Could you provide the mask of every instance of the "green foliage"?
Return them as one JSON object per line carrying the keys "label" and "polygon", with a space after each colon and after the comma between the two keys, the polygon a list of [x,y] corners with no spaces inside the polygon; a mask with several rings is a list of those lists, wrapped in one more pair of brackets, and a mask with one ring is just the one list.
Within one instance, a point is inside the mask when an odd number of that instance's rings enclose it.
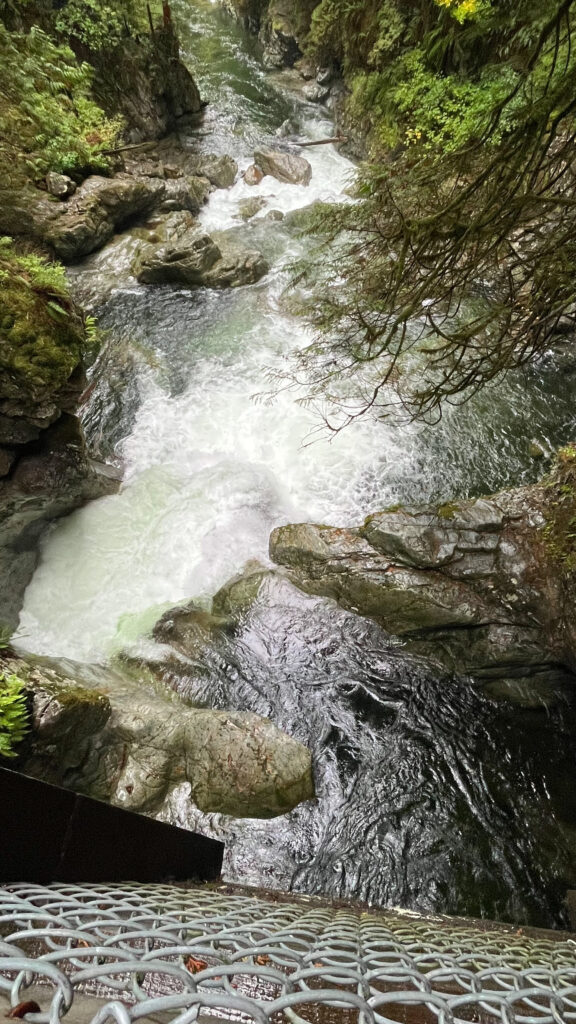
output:
{"label": "green foliage", "polygon": [[63,37],[79,41],[93,53],[110,50],[117,46],[123,38],[133,31],[142,31],[146,29],[145,16],[145,6],[142,0],[117,0],[113,3],[105,0],[70,0],[59,9],[55,24],[55,30]]}
{"label": "green foliage", "polygon": [[[489,66],[474,81],[461,74],[439,75],[427,67],[426,54],[422,47],[415,47],[397,59],[385,73],[362,76],[355,84],[354,103],[370,110],[378,128],[380,142],[389,145],[421,143],[427,150],[453,151],[468,144],[470,140],[482,136],[489,127],[495,107],[504,101],[518,80],[518,75],[507,65],[497,67]],[[496,131],[490,132],[490,145],[497,145],[513,124],[515,104],[507,104],[506,116],[501,118]]]}
{"label": "green foliage", "polygon": [[65,384],[81,358],[84,337],[82,323],[72,308],[63,267],[35,253],[21,254],[14,249],[11,238],[1,238],[0,243],[0,370],[16,388],[24,388],[37,394]]}
{"label": "green foliage", "polygon": [[[370,409],[383,416],[399,407],[413,417],[438,418],[444,402],[459,403],[510,368],[521,366],[548,348],[554,335],[576,327],[576,102],[576,53],[570,16],[571,0],[548,0],[537,7],[528,0],[514,4],[506,0],[461,21],[445,6],[424,24],[422,0],[409,28],[413,42],[382,71],[360,74],[352,101],[371,112],[380,131],[380,158],[361,170],[355,202],[317,217],[313,227],[320,243],[309,264],[299,268],[300,279],[314,288],[303,296],[302,308],[316,333],[314,343],[298,355],[290,380],[309,383],[308,400],[337,411],[327,417],[336,429]],[[447,18],[445,45],[438,49],[438,31]]]}
{"label": "green foliage", "polygon": [[14,635],[14,630],[10,627],[0,623],[0,651],[9,649]]}
{"label": "green foliage", "polygon": [[[305,44],[306,53],[321,62],[336,59],[352,92],[348,107],[348,122],[369,130],[372,156],[382,157],[387,149],[418,141],[430,148],[457,148],[484,131],[496,106],[502,102],[525,72],[531,50],[555,7],[553,0],[502,0],[498,4],[485,0],[416,0],[408,5],[402,0],[320,0],[314,11]],[[506,104],[506,116],[498,122],[501,137],[515,122],[515,104]],[[492,143],[498,143],[498,137],[492,135]]]}
{"label": "green foliage", "polygon": [[107,162],[101,151],[113,145],[121,126],[118,120],[109,120],[90,97],[91,69],[87,64],[78,62],[72,50],[65,46],[58,45],[40,28],[33,25],[29,33],[9,32],[0,22],[0,170],[14,181],[19,177],[41,177],[49,170],[71,173],[87,167],[106,169]]}
{"label": "green foliage", "polygon": [[26,703],[25,682],[14,674],[0,674],[0,756],[10,758],[17,756],[16,748],[25,736],[29,729],[28,713]]}
{"label": "green foliage", "polygon": [[543,536],[549,553],[562,569],[572,573],[576,568],[576,445],[568,445],[557,452],[555,463],[547,483],[546,500],[546,524],[543,530]]}
{"label": "green foliage", "polygon": [[362,68],[379,68],[396,52],[406,30],[406,20],[396,0],[349,0],[321,0],[312,14],[310,29],[306,42],[307,53],[321,61],[327,58],[336,58],[346,72],[355,72]]}

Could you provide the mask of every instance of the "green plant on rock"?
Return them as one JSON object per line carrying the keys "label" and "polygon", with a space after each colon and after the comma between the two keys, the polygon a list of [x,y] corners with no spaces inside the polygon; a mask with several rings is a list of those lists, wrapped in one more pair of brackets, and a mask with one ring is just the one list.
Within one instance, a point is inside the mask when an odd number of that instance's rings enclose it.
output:
{"label": "green plant on rock", "polygon": [[558,450],[553,468],[546,484],[546,524],[543,530],[544,539],[551,557],[558,563],[561,568],[571,573],[576,570],[576,444],[570,444]]}
{"label": "green plant on rock", "polygon": [[147,31],[146,10],[143,0],[118,0],[114,3],[108,3],[104,0],[69,0],[59,9],[55,24],[56,32],[72,41],[79,41],[93,53],[110,50],[116,47],[124,37],[135,31]]}
{"label": "green plant on rock", "polygon": [[17,756],[17,747],[29,730],[29,718],[26,699],[25,682],[15,674],[1,674],[0,679],[0,757],[11,758]]}
{"label": "green plant on rock", "polygon": [[17,389],[23,387],[31,393],[38,395],[66,384],[81,358],[84,340],[83,324],[71,303],[63,267],[35,253],[18,253],[10,238],[1,238],[0,243],[0,371],[4,376],[6,395],[12,385]]}
{"label": "green plant on rock", "polygon": [[15,183],[28,177],[41,178],[48,170],[70,173],[87,168],[107,168],[107,160],[101,150],[113,147],[121,126],[120,121],[108,119],[90,96],[92,71],[88,64],[78,62],[71,49],[57,44],[37,26],[33,25],[29,32],[9,32],[0,21],[0,170],[7,179]]}

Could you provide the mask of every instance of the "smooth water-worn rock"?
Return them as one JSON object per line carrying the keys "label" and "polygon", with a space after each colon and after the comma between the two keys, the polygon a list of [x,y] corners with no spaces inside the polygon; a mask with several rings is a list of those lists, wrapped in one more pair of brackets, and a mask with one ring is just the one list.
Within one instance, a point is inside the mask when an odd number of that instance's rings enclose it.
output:
{"label": "smooth water-worn rock", "polygon": [[208,287],[219,289],[240,287],[258,282],[269,271],[269,265],[261,253],[256,250],[246,250],[229,246],[221,248],[221,257],[204,276],[204,284]]}
{"label": "smooth water-worn rock", "polygon": [[219,812],[249,817],[272,817],[286,812],[314,795],[310,755],[304,746],[295,742],[262,717],[244,712],[218,712],[167,705],[144,697],[138,704],[116,704],[106,730],[96,738],[82,767],[81,785],[91,794],[132,810],[150,812],[160,808],[174,785],[189,781],[193,803],[205,812]]}
{"label": "smooth water-worn rock", "polygon": [[201,286],[216,288],[236,287],[257,282],[268,270],[268,265],[260,253],[252,250],[236,249],[228,245],[224,251],[202,229],[196,228],[184,231],[176,241],[171,241],[160,247],[150,244],[143,245],[138,252],[133,265],[134,274],[141,283],[150,284],[170,283],[195,287]]}
{"label": "smooth water-worn rock", "polygon": [[194,805],[204,811],[266,818],[282,814],[314,796],[310,752],[260,715],[233,711],[217,711],[189,706],[154,681],[144,669],[133,668],[131,678],[112,671],[65,663],[30,662],[10,656],[0,661],[0,671],[17,674],[25,682],[31,708],[31,734],[20,752],[20,767],[27,773],[135,811],[153,812],[161,807],[174,786],[188,781]]}
{"label": "smooth water-worn rock", "polygon": [[561,662],[573,668],[575,659],[571,622],[572,601],[566,602],[562,568],[553,557],[546,532],[552,492],[540,486],[437,507],[400,507],[372,515],[360,529],[344,529],[308,524],[281,527],[272,534],[270,548],[272,559],[288,569],[291,579],[306,592],[326,595],[382,624],[389,632],[400,635],[411,650],[434,657],[466,671],[493,675],[530,673]]}
{"label": "smooth water-worn rock", "polygon": [[295,154],[272,150],[257,150],[254,154],[255,165],[260,168],[265,175],[270,175],[283,182],[295,184],[309,185],[312,175],[312,169],[310,163],[306,159]]}
{"label": "smooth water-worn rock", "polygon": [[241,219],[246,221],[251,219],[259,213],[262,209],[266,207],[268,202],[266,198],[262,197],[253,197],[241,201],[238,206],[238,211]]}
{"label": "smooth water-worn rock", "polygon": [[252,164],[243,172],[243,179],[246,184],[250,186],[256,186],[261,182],[264,176],[264,172],[254,164]]}
{"label": "smooth water-worn rock", "polygon": [[150,212],[165,193],[165,187],[162,181],[154,179],[138,179],[122,175],[109,179],[94,175],[87,179],[67,203],[58,205],[43,226],[43,233],[46,241],[63,261],[71,262],[99,248],[112,237],[115,231],[131,220]]}
{"label": "smooth water-worn rock", "polygon": [[184,232],[176,241],[171,241],[160,247],[156,247],[152,244],[142,246],[136,258],[133,269],[136,277],[142,283],[151,284],[172,283],[186,285],[202,285],[205,275],[221,256],[220,250],[211,237],[199,228]]}

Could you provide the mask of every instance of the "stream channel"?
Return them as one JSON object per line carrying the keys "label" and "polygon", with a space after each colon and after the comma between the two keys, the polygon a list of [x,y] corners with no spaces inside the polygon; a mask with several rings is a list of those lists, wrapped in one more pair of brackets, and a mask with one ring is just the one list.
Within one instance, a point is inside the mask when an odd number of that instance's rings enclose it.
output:
{"label": "stream channel", "polygon": [[[355,525],[371,512],[397,502],[444,500],[535,480],[544,467],[529,452],[534,439],[547,451],[574,436],[576,372],[556,354],[448,413],[436,427],[365,419],[335,437],[317,436],[315,415],[286,390],[267,402],[270,369],[279,369],[290,350],[307,342],[304,327],[286,311],[283,297],[290,263],[310,245],[290,219],[267,220],[269,210],[289,211],[342,196],[355,167],[330,145],[305,150],[314,172],[308,188],[267,179],[253,189],[242,183],[213,192],[200,220],[216,240],[225,231],[264,254],[273,269],[256,285],[223,292],[139,286],[126,270],[135,240],[130,232],[70,271],[73,288],[107,332],[82,417],[94,454],[121,459],[125,479],[119,494],[96,501],[55,526],[48,535],[21,615],[21,647],[41,655],[103,665],[123,650],[134,656],[154,650],[145,634],[164,609],[193,598],[208,608],[210,596],[251,558],[267,563],[268,534],[279,523],[308,521]],[[373,624],[322,599],[306,597],[286,582],[272,579],[233,635],[224,635],[198,670],[165,679],[186,698],[215,708],[230,707],[264,713],[314,751],[317,799],[274,821],[244,821],[199,813],[190,805],[186,785],[174,790],[162,813],[163,818],[225,838],[227,879],[438,912],[458,913],[553,926],[565,923],[565,890],[576,883],[575,696],[562,684],[545,699],[519,702],[491,699],[467,680],[403,654],[401,646]],[[279,127],[289,119],[299,137],[322,138],[334,130],[327,110],[304,102],[293,73],[269,73],[261,66],[259,45],[214,4],[180,0],[174,6],[185,56],[210,106],[193,144],[207,152],[228,153],[245,169],[256,145],[277,145]],[[264,196],[267,205],[247,224],[239,218],[239,201]]]}

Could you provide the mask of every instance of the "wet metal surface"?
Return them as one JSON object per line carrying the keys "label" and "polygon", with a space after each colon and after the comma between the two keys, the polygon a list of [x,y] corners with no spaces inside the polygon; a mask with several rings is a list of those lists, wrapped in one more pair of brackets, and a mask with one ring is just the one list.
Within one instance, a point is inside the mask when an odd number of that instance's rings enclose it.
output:
{"label": "wet metal surface", "polygon": [[292,1024],[389,1024],[455,1024],[459,1022],[567,1024],[576,1019],[576,943],[567,933],[539,934],[395,911],[373,913],[352,905],[337,907],[310,899],[271,899],[225,886],[186,888],[170,885],[56,885],[44,887],[22,884],[0,888],[0,989],[14,1008],[34,994],[41,1011],[25,1016],[33,1024],[59,1024],[70,1011],[70,1021],[126,1024],[146,1018],[184,1024],[209,1017],[267,1024],[287,1020]]}

